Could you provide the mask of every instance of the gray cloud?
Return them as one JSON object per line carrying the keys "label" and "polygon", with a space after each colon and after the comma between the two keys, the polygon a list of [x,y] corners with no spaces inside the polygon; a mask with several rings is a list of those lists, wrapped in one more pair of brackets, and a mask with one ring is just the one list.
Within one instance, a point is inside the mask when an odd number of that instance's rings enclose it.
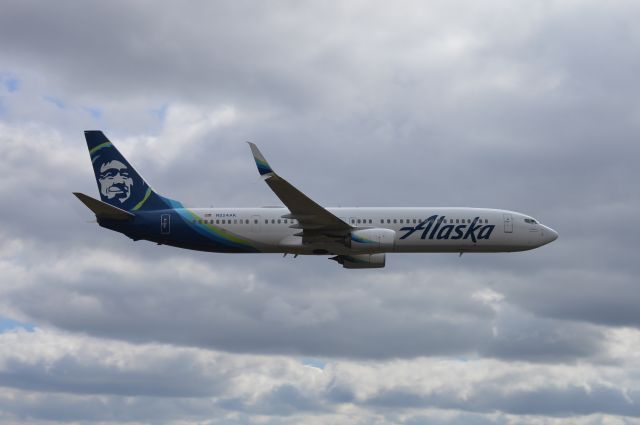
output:
{"label": "gray cloud", "polygon": [[[256,276],[220,262],[211,266],[189,259],[190,254],[171,259],[132,257],[134,250],[124,255],[94,249],[89,257],[75,250],[57,262],[24,265],[35,279],[33,284],[20,286],[5,292],[3,302],[37,323],[49,323],[64,329],[141,342],[157,341],[206,347],[237,352],[275,353],[370,358],[407,357],[425,355],[467,355],[477,353],[490,356],[546,361],[562,361],[599,354],[603,332],[593,326],[537,318],[506,303],[485,300],[476,277],[465,274],[452,277],[451,270],[442,269],[438,272],[387,273],[343,276],[344,271],[324,262],[324,278],[311,277],[299,278],[295,263],[271,276]],[[73,263],[73,273],[47,278],[51,270],[65,270]],[[336,292],[336,285],[345,288]]]}
{"label": "gray cloud", "polygon": [[[533,417],[576,415],[639,415],[635,402],[638,396],[637,382],[627,376],[625,367],[611,366],[593,368],[583,364],[565,365],[538,365],[488,360],[478,358],[464,361],[444,358],[419,358],[402,361],[368,362],[332,361],[321,370],[287,358],[272,356],[232,355],[197,349],[155,344],[132,344],[40,329],[33,332],[15,331],[0,335],[2,346],[0,350],[0,403],[2,415],[27,420],[46,419],[60,421],[132,421],[174,423],[187,416],[197,422],[212,415],[238,423],[252,423],[256,415],[278,421],[286,417],[298,422],[307,415],[315,415],[320,423],[348,422],[349,415],[358,412],[365,421],[377,414],[379,423],[397,423],[396,412],[400,409],[430,409],[432,414],[439,411],[449,420],[460,421],[468,417],[481,422],[492,421],[491,416],[496,407],[506,415],[529,415]],[[401,422],[419,419],[406,414]]]}
{"label": "gray cloud", "polygon": [[[638,416],[631,402],[637,395],[636,340],[627,334],[639,327],[635,215],[638,210],[638,116],[636,3],[628,2],[454,2],[316,4],[295,2],[262,5],[248,2],[178,3],[9,3],[0,15],[0,75],[18,83],[0,86],[0,274],[0,315],[135,347],[153,342],[231,352],[351,359],[353,368],[427,356],[466,359],[498,359],[501,365],[576,366],[568,375],[589,375],[587,387],[577,378],[563,386],[523,387],[537,376],[509,374],[502,385],[513,390],[460,397],[460,392],[420,392],[400,382],[363,395],[366,382],[335,379],[317,397],[290,377],[279,381],[269,374],[270,389],[257,395],[223,393],[215,403],[200,400],[222,391],[193,358],[170,357],[137,369],[129,358],[116,370],[82,355],[35,362],[8,361],[0,380],[5,389],[0,408],[5,421],[196,421],[208,416],[224,417],[223,423],[253,423],[257,415],[276,423],[378,423],[561,422],[603,423],[615,415]],[[155,188],[190,205],[251,206],[279,203],[257,177],[244,140],[256,141],[279,172],[324,205],[462,205],[507,208],[529,213],[561,232],[559,240],[543,249],[514,255],[391,255],[386,270],[351,274],[320,258],[281,259],[274,256],[234,256],[196,253],[138,243],[83,222],[93,218],[69,193],[76,190],[96,194],[81,130],[103,128]],[[627,379],[590,379],[608,367],[624,368]],[[354,409],[348,419],[335,412],[335,406]],[[436,364],[421,366],[434,373]]]}

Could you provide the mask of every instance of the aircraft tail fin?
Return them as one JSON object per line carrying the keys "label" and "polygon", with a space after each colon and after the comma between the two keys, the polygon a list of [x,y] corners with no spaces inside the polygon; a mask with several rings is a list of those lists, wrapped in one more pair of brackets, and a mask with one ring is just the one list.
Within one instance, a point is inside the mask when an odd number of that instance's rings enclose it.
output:
{"label": "aircraft tail fin", "polygon": [[84,132],[102,202],[122,210],[131,212],[149,210],[165,209],[174,207],[177,203],[156,193],[129,163],[126,159],[109,140],[102,131],[93,130]]}

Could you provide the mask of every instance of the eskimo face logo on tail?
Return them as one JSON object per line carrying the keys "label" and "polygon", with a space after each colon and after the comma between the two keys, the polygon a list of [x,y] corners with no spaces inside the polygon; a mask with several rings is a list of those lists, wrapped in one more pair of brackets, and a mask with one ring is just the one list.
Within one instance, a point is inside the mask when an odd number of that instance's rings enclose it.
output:
{"label": "eskimo face logo on tail", "polygon": [[124,203],[130,198],[132,188],[134,183],[127,166],[118,160],[112,160],[102,164],[99,168],[99,178],[98,178],[101,194],[108,199],[117,199],[120,203]]}

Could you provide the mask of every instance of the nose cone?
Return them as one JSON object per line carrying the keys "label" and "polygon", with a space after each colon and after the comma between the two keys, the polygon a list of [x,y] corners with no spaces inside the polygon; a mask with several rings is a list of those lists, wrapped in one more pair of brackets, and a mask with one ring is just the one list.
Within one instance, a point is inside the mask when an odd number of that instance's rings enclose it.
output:
{"label": "nose cone", "polygon": [[558,237],[558,233],[549,227],[545,226],[543,226],[542,235],[543,244],[547,244],[552,242],[555,241]]}

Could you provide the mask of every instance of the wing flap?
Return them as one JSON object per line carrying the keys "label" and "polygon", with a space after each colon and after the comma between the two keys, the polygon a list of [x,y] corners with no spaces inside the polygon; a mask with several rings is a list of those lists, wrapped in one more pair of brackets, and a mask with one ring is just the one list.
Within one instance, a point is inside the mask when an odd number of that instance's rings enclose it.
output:
{"label": "wing flap", "polygon": [[101,201],[79,192],[73,192],[73,194],[95,214],[97,218],[116,220],[120,220],[124,221],[133,219],[135,215],[126,211]]}

